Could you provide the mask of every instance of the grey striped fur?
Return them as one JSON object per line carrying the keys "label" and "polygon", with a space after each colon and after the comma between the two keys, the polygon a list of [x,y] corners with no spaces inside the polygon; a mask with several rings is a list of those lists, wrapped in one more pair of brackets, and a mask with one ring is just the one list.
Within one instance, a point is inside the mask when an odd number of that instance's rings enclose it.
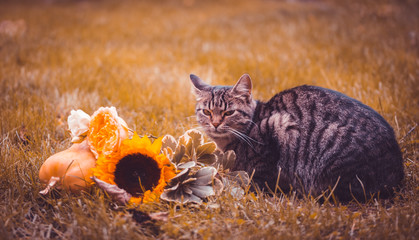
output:
{"label": "grey striped fur", "polygon": [[234,170],[245,170],[250,174],[254,173],[253,180],[262,189],[275,189],[278,176],[280,176],[278,184],[282,191],[296,190],[300,194],[319,195],[335,186],[333,195],[342,201],[348,201],[354,198],[361,201],[374,197],[386,198],[392,196],[393,190],[399,186],[404,176],[402,156],[392,128],[376,111],[358,101],[336,91],[314,86],[300,86],[279,93],[266,102],[256,101],[251,96],[252,83],[250,77],[245,73],[234,86],[213,86],[205,83],[195,75],[190,75],[197,99],[196,110],[197,121],[203,128],[207,135],[213,139],[221,150],[234,150],[237,156]]}

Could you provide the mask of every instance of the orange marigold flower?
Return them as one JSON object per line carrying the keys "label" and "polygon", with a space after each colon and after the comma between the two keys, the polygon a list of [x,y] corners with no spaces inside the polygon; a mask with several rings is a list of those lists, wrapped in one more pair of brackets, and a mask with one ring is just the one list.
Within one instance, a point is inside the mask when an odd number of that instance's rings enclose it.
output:
{"label": "orange marigold flower", "polygon": [[97,159],[101,155],[109,155],[117,152],[122,140],[128,138],[128,128],[126,122],[122,118],[118,117],[115,107],[100,107],[92,116],[89,124],[88,137],[88,143],[92,152]]}

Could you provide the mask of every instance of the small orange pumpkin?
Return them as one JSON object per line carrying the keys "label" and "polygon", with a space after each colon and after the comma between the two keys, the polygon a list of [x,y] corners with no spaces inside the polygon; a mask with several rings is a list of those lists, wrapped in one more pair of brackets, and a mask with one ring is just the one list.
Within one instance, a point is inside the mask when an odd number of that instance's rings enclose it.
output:
{"label": "small orange pumpkin", "polygon": [[87,140],[82,141],[84,142],[74,144],[69,148],[53,155],[46,160],[41,167],[39,173],[39,177],[42,183],[47,184],[47,188],[40,192],[42,194],[47,194],[54,185],[58,184],[56,188],[64,188],[65,190],[69,190],[74,193],[78,193],[82,190],[84,190],[91,185],[92,181],[90,178],[92,175],[92,170],[95,166],[96,160],[88,145]]}

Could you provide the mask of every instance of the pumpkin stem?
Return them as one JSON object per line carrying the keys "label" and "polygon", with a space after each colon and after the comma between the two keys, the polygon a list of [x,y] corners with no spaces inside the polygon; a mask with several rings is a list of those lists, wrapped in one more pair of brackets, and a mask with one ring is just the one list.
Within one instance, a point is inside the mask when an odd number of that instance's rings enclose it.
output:
{"label": "pumpkin stem", "polygon": [[53,190],[53,187],[57,184],[60,179],[59,177],[53,177],[55,176],[51,177],[45,189],[39,192],[40,194],[45,195],[49,193],[52,188]]}

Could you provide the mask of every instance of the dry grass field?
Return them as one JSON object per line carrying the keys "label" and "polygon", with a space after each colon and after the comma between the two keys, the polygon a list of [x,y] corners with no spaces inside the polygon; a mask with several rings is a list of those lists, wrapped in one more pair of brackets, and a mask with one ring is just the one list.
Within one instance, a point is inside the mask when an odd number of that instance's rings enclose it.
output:
{"label": "dry grass field", "polygon": [[[48,238],[71,239],[326,239],[417,239],[419,234],[419,127],[414,128],[419,122],[419,0],[326,1],[221,0],[101,1],[0,1],[0,239],[39,239]],[[42,188],[38,175],[39,168],[47,157],[70,146],[70,136],[67,130],[67,117],[72,109],[81,109],[90,114],[101,106],[115,106],[120,116],[140,134],[179,136],[187,130],[197,126],[194,116],[194,101],[189,80],[190,72],[213,84],[233,85],[243,73],[249,73],[254,83],[254,97],[266,101],[276,92],[302,84],[318,85],[340,91],[365,103],[378,111],[393,127],[403,152],[406,176],[403,187],[393,201],[383,200],[359,204],[321,204],[312,199],[299,199],[289,195],[272,196],[248,194],[241,200],[235,200],[227,193],[213,199],[215,203],[198,206],[162,203],[144,204],[138,209],[147,212],[169,211],[168,221],[137,224],[128,209],[118,207],[102,192],[95,188],[81,195],[65,193],[44,197],[38,193]]]}

